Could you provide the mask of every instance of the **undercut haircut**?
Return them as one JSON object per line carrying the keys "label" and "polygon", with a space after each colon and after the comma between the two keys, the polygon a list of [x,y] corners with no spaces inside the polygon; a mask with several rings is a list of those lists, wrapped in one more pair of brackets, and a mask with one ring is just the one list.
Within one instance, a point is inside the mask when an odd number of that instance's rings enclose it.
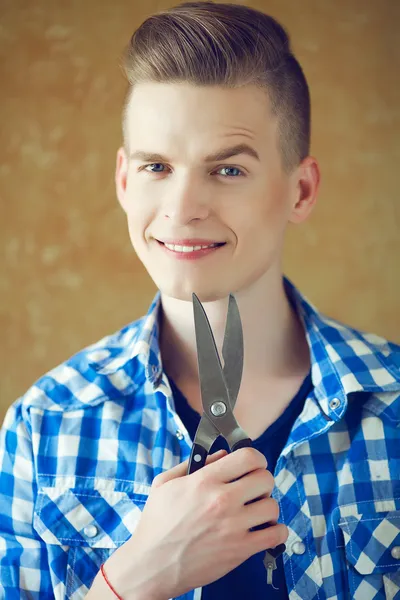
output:
{"label": "undercut haircut", "polygon": [[145,20],[133,34],[121,57],[121,66],[128,83],[123,109],[122,122],[125,151],[129,154],[129,146],[127,122],[127,110],[132,93],[137,84],[146,82],[175,83],[185,82],[198,86],[220,86],[231,88],[253,85],[265,90],[268,95],[272,112],[278,123],[278,143],[284,171],[290,172],[309,154],[310,142],[310,93],[303,70],[292,52],[289,37],[283,26],[270,16],[258,10],[242,5],[202,1],[198,2],[186,2],[154,14]]}

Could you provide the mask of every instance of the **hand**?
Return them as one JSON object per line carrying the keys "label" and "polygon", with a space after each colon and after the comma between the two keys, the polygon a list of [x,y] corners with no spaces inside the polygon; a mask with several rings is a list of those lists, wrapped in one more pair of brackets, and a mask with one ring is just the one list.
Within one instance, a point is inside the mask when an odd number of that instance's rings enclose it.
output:
{"label": "hand", "polygon": [[[224,450],[209,456],[205,466],[196,472],[186,476],[188,460],[155,477],[145,507],[133,536],[110,557],[104,566],[109,578],[123,599],[134,599],[140,596],[134,592],[134,587],[150,585],[147,597],[165,599],[175,597],[217,580],[255,554],[269,548],[273,548],[287,540],[288,532],[284,524],[276,524],[279,514],[278,503],[270,497],[274,484],[273,475],[266,470],[267,462],[264,456],[254,448],[243,448],[229,454]],[[266,529],[248,531],[253,527],[267,522],[272,524]],[[257,502],[247,503],[260,498]]]}

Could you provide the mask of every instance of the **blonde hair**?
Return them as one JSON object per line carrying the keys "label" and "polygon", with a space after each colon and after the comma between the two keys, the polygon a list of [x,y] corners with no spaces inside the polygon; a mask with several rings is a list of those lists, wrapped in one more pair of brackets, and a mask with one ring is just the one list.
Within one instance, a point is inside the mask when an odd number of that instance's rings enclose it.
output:
{"label": "blonde hair", "polygon": [[186,82],[201,86],[219,85],[233,88],[251,84],[265,89],[268,94],[273,114],[278,117],[279,135],[279,145],[284,169],[289,172],[304,158],[309,154],[310,138],[310,96],[307,82],[301,67],[291,51],[289,36],[284,29],[275,19],[258,10],[243,5],[203,2],[186,2],[154,14],[145,20],[133,34],[121,57],[121,67],[128,82],[128,86],[123,109],[123,130],[125,149],[129,147],[126,123],[127,109],[134,86],[142,82],[156,82],[165,83]]}

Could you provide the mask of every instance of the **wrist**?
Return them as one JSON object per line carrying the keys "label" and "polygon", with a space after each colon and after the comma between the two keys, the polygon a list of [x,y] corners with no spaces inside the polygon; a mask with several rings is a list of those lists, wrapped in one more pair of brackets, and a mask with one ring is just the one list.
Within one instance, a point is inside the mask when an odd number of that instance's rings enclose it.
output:
{"label": "wrist", "polygon": [[104,568],[104,564],[102,564],[100,568],[100,572],[105,582],[110,590],[113,594],[115,598],[119,600],[123,600],[123,599],[118,593],[113,586],[109,580]]}
{"label": "wrist", "polygon": [[103,578],[103,586],[107,586],[111,596],[107,596],[107,599],[117,600],[119,598],[122,600],[168,600],[170,596],[166,596],[162,589],[162,585],[157,581],[156,576],[150,569],[140,565],[135,564],[126,565],[121,561],[121,557],[117,558],[114,553],[104,564],[102,567],[103,574],[100,570],[98,576]]}

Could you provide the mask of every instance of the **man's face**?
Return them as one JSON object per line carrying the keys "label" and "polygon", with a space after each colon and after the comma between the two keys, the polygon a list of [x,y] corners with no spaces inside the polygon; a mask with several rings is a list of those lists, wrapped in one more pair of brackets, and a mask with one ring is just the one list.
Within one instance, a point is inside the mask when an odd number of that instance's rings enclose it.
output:
{"label": "man's face", "polygon": [[[134,249],[162,294],[189,301],[194,291],[202,301],[216,300],[251,286],[280,264],[284,235],[295,201],[296,186],[292,177],[284,173],[278,145],[277,120],[272,116],[266,92],[251,86],[235,89],[216,87],[200,87],[184,83],[173,84],[143,83],[135,88],[128,111],[129,158],[121,147],[118,151],[116,177],[118,197],[127,215],[130,236]],[[249,154],[243,149],[237,155],[206,161],[206,157],[241,144],[250,147]],[[191,251],[198,246],[209,246],[205,249]],[[140,157],[139,152],[150,155]]]}

